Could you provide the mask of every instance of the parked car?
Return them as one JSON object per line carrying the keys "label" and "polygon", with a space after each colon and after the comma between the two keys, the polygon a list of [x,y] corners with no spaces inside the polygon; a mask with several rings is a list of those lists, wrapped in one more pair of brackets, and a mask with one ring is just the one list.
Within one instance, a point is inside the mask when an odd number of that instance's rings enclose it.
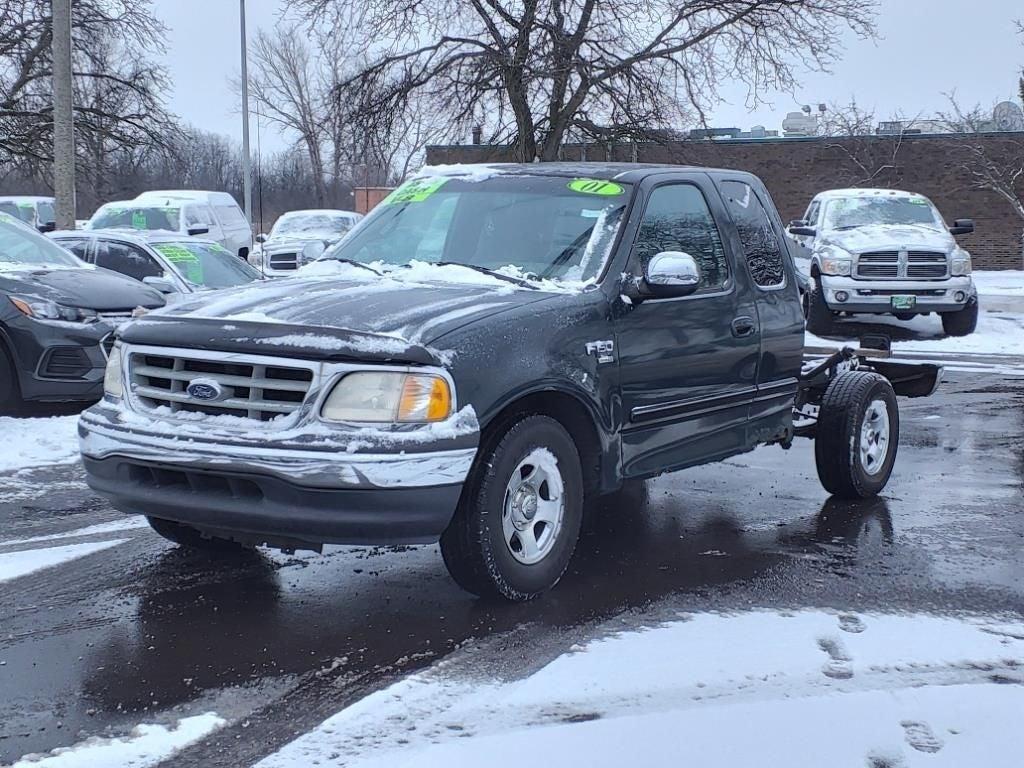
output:
{"label": "parked car", "polygon": [[86,262],[120,273],[146,283],[166,294],[188,294],[200,291],[242,286],[261,279],[258,272],[219,244],[209,240],[188,237],[172,232],[134,232],[122,230],[56,231],[51,238]]}
{"label": "parked car", "polygon": [[262,244],[258,254],[253,254],[259,260],[256,265],[268,276],[293,276],[297,268],[320,257],[325,251],[344,237],[361,218],[362,214],[340,210],[323,209],[293,211],[280,215],[268,236],[260,235],[256,240]]}
{"label": "parked car", "polygon": [[0,212],[0,410],[11,410],[26,401],[86,401],[100,399],[107,351],[113,344],[113,330],[138,308],[158,308],[165,303],[158,291],[121,275],[86,264],[65,249],[5,214]]}
{"label": "parked car", "polygon": [[15,216],[39,231],[45,232],[54,231],[56,218],[53,197],[41,196],[0,196],[0,211]]}
{"label": "parked car", "polygon": [[[200,226],[205,226],[208,230],[206,237],[219,243],[242,259],[246,259],[253,248],[252,226],[234,198],[230,194],[222,192],[195,190],[159,190],[145,192],[135,197],[138,202],[162,202],[182,206],[186,212],[194,212]],[[197,222],[187,222],[190,227]]]}
{"label": "parked car", "polygon": [[970,254],[956,243],[954,236],[974,233],[973,220],[958,220],[948,228],[937,208],[926,197],[910,192],[875,189],[848,189],[823,192],[815,197],[802,220],[792,221],[788,230],[801,247],[798,261],[814,283],[805,300],[808,329],[815,334],[829,334],[837,314],[891,314],[903,320],[938,312],[947,335],[962,336],[975,332],[979,309],[977,292],[971,276],[972,267]]}
{"label": "parked car", "polygon": [[221,550],[253,545],[318,549],[324,544],[439,543],[453,579],[471,592],[526,600],[554,586],[569,563],[579,535],[586,498],[617,491],[624,483],[728,457],[764,444],[790,445],[796,436],[815,437],[818,475],[827,491],[845,497],[869,497],[886,487],[895,459],[900,429],[896,395],[928,396],[938,382],[938,367],[862,360],[849,349],[804,367],[804,322],[784,227],[762,183],[750,174],[678,167],[551,163],[427,171],[394,192],[324,260],[301,270],[316,275],[220,294],[215,302],[186,300],[123,328],[110,358],[104,400],[83,414],[79,429],[88,484],[124,512],[145,514],[156,532],[181,545]]}

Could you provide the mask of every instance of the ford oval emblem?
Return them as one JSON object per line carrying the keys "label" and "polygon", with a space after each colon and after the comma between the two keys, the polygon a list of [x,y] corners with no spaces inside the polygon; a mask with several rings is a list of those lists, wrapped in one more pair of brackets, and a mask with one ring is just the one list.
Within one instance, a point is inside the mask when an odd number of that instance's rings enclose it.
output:
{"label": "ford oval emblem", "polygon": [[203,401],[218,401],[223,395],[223,389],[219,382],[211,378],[197,378],[192,380],[186,388],[186,392],[190,398]]}

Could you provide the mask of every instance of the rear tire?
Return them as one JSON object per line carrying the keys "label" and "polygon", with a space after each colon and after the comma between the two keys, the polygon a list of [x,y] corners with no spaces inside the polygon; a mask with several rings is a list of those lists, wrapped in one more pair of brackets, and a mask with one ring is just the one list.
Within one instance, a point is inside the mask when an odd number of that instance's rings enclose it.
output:
{"label": "rear tire", "polygon": [[456,514],[441,538],[441,552],[451,577],[464,589],[479,596],[497,596],[516,601],[530,600],[555,586],[567,568],[579,538],[584,495],[581,464],[575,442],[562,425],[550,417],[537,415],[521,419],[483,448],[462,495]]}
{"label": "rear tire", "polygon": [[826,335],[832,333],[834,329],[834,315],[825,302],[820,285],[817,280],[806,296],[806,329],[816,335]]}
{"label": "rear tire", "polygon": [[201,531],[193,527],[177,522],[155,517],[146,517],[149,524],[154,531],[164,538],[186,548],[191,549],[224,554],[239,554],[250,550],[250,548],[228,539],[204,536]]}
{"label": "rear tire", "polygon": [[876,373],[864,371],[850,371],[835,378],[828,386],[820,407],[815,445],[815,458],[819,478],[824,488],[832,494],[842,498],[868,498],[876,495],[887,485],[896,457],[899,438],[899,415],[895,394],[888,380]]}
{"label": "rear tire", "polygon": [[979,311],[979,304],[976,298],[963,309],[955,312],[942,313],[941,318],[944,331],[947,335],[957,337],[967,336],[975,332],[977,326]]}

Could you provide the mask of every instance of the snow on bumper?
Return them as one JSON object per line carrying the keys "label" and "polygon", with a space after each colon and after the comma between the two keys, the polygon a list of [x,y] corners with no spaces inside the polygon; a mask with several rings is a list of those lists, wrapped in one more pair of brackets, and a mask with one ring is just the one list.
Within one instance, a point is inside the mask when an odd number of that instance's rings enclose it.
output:
{"label": "snow on bumper", "polygon": [[[955,277],[939,281],[887,280],[868,280],[845,277],[821,275],[820,280],[825,302],[831,310],[862,313],[893,313],[892,296],[915,296],[915,305],[910,313],[948,312],[962,310],[978,295],[971,277]],[[846,301],[840,301],[837,294],[845,295]]]}

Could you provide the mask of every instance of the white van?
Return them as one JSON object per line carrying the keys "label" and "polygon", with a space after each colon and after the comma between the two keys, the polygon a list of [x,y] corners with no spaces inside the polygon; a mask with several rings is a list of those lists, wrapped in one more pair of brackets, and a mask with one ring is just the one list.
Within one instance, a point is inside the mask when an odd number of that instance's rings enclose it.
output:
{"label": "white van", "polygon": [[15,217],[41,232],[48,232],[55,230],[55,211],[54,198],[45,196],[0,196],[0,211],[7,213]]}
{"label": "white van", "polygon": [[[224,192],[196,190],[156,190],[142,193],[134,199],[138,202],[157,203],[180,206],[186,215],[193,213],[204,221],[198,226],[208,227],[208,233],[204,237],[214,240],[244,260],[251,252],[253,243],[251,226],[233,196]],[[192,222],[184,222],[189,225],[180,231],[185,231],[192,226]]]}

